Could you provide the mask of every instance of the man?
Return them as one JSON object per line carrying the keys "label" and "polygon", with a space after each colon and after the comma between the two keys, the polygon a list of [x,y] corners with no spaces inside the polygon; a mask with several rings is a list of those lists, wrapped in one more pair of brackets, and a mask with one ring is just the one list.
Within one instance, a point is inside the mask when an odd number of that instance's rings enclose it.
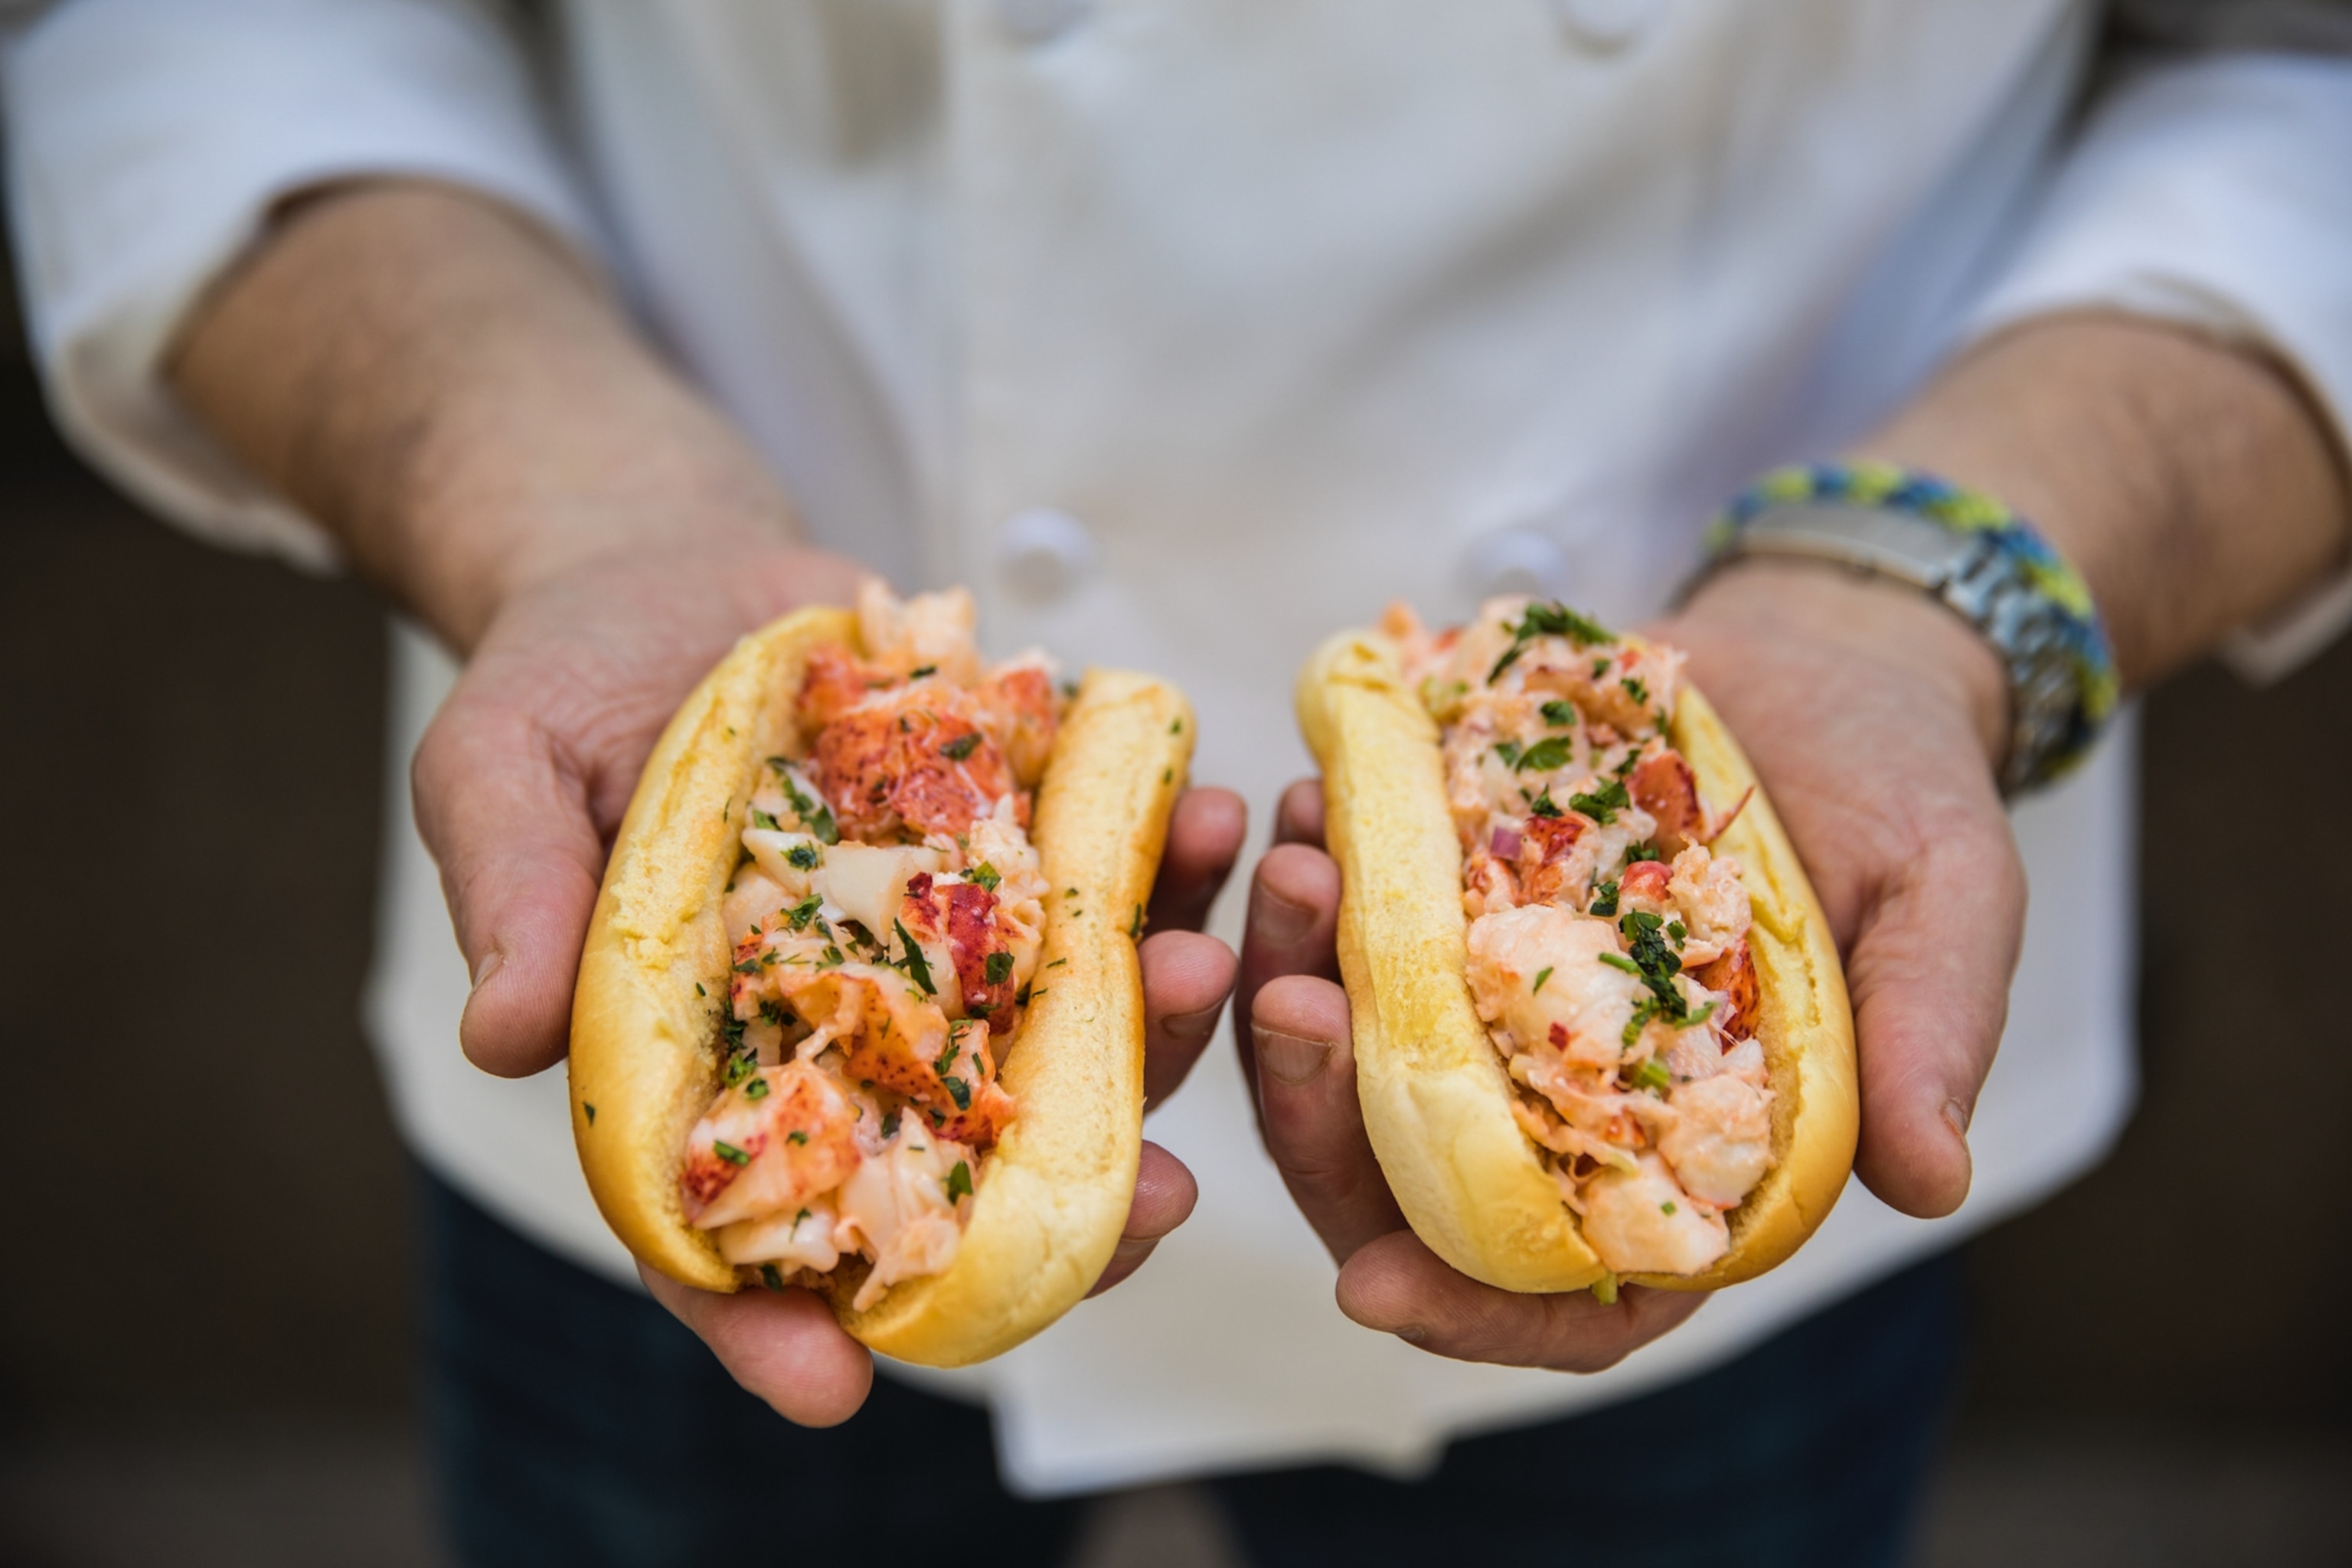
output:
{"label": "man", "polygon": [[[2140,62],[2074,120],[2098,15],[2055,0],[1913,6],[1507,0],[1453,5],[1039,0],[772,5],[586,0],[518,16],[462,0],[81,0],[42,17],[8,59],[17,220],[33,321],[62,425],[131,489],[214,537],[368,572],[467,666],[404,638],[396,740],[464,960],[456,971],[422,852],[394,853],[373,1021],[436,1224],[434,1394],[454,1528],[471,1558],[666,1561],[701,1550],[871,1546],[898,1529],[1006,1562],[1044,1558],[1067,1511],[998,1494],[963,1407],[889,1387],[833,1439],[751,1420],[641,1306],[583,1274],[627,1267],[583,1201],[551,1073],[604,844],[667,710],[732,637],[793,604],[842,595],[856,560],[912,583],[970,581],[993,638],[1171,674],[1203,714],[1200,771],[1268,809],[1297,764],[1287,682],[1312,641],[1399,595],[1456,615],[1493,588],[1538,587],[1620,621],[1658,615],[1697,563],[1704,518],[1770,463],[1849,453],[1940,474],[2024,515],[2086,580],[2129,688],[2258,625],[2277,658],[2332,629],[2346,536],[2341,416],[2352,380],[2352,220],[2333,183],[2352,146],[2352,69],[2331,58],[2240,52]],[[1895,580],[1751,558],[1726,564],[1660,626],[1746,742],[1813,874],[1847,959],[1863,1054],[1862,1184],[1792,1264],[1706,1307],[1685,1296],[1513,1298],[1453,1275],[1402,1228],[1356,1118],[1343,995],[1329,980],[1336,885],[1312,789],[1282,794],[1239,954],[1191,931],[1241,844],[1238,803],[1211,789],[1187,798],[1145,950],[1156,1091],[1174,1089],[1236,982],[1248,1091],[1213,1068],[1169,1107],[1137,1197],[1121,1272],[1202,1205],[1151,1269],[982,1373],[1007,1475],[1033,1494],[1213,1471],[1263,1561],[1640,1550],[1647,1561],[1885,1562],[1895,1552],[1951,1359],[1948,1269],[1908,1269],[2095,1160],[2128,1104],[2128,744],[2006,817],[1996,773],[2021,752],[2016,647]],[[714,1298],[646,1281],[740,1382],[796,1423],[842,1422],[867,1394],[866,1357],[803,1296]]]}

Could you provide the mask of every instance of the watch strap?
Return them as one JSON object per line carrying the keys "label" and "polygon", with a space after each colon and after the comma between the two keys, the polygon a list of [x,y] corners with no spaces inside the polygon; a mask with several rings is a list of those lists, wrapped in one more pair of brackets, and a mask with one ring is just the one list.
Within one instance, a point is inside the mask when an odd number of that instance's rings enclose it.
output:
{"label": "watch strap", "polygon": [[1709,528],[1707,562],[1692,585],[1728,561],[1751,556],[1812,560],[1905,584],[1938,600],[1975,627],[2000,657],[2009,681],[2011,732],[2000,780],[2004,793],[2016,794],[2054,782],[2086,757],[2119,700],[2112,650],[2084,582],[2026,520],[1997,501],[1919,471],[1882,464],[1816,464],[1776,470],[1743,491]]}

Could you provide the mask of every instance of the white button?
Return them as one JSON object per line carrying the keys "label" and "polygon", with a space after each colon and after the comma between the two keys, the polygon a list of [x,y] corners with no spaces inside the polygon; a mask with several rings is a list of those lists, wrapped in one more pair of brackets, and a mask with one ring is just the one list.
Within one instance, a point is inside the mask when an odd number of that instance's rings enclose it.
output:
{"label": "white button", "polygon": [[1595,52],[1613,52],[1624,48],[1655,27],[1671,0],[1550,0],[1562,26],[1578,44]]}
{"label": "white button", "polygon": [[1000,561],[1006,583],[1017,594],[1035,601],[1056,597],[1075,588],[1093,569],[1099,551],[1091,534],[1076,517],[1054,508],[1030,508],[1015,514],[1003,524],[999,536]]}
{"label": "white button", "polygon": [[1501,595],[1530,595],[1557,598],[1567,594],[1571,573],[1569,553],[1558,541],[1531,530],[1511,529],[1486,535],[1472,545],[1465,561],[1465,575],[1473,595],[1480,599]]}
{"label": "white button", "polygon": [[1083,18],[1089,6],[1089,0],[996,0],[996,10],[1001,26],[1013,38],[1026,44],[1044,44],[1061,35]]}

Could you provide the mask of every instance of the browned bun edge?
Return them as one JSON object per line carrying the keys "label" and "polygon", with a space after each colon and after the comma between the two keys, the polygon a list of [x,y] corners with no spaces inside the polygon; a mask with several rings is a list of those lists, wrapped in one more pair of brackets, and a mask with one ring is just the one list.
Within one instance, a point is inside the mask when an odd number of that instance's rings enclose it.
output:
{"label": "browned bun edge", "polygon": [[[1051,886],[1040,965],[1035,999],[1001,1072],[1020,1114],[980,1165],[972,1212],[954,1263],[941,1275],[898,1284],[863,1314],[846,1307],[861,1274],[845,1262],[832,1285],[837,1316],[866,1344],[904,1360],[948,1367],[992,1357],[1038,1331],[1082,1297],[1107,1266],[1124,1223],[1140,1149],[1143,1024],[1139,973],[1130,929],[1148,896],[1192,749],[1192,714],[1181,693],[1162,681],[1118,671],[1088,671],[1066,717],[1038,795],[1033,837]],[[803,752],[791,703],[812,650],[827,643],[862,651],[855,616],[843,609],[800,610],[744,638],[681,705],[650,756],[614,847],[583,951],[574,1001],[570,1064],[574,1135],[591,1191],[614,1232],[646,1266],[698,1289],[731,1292],[740,1283],[709,1236],[687,1224],[677,1174],[686,1137],[719,1088],[722,1066],[717,1026],[731,961],[719,911],[751,795],[765,756]]]}
{"label": "browned bun edge", "polygon": [[[1412,1230],[1461,1273],[1504,1289],[1538,1293],[1586,1288],[1606,1275],[1510,1109],[1512,1087],[1468,991],[1460,853],[1445,795],[1438,727],[1405,680],[1398,645],[1381,634],[1358,630],[1327,639],[1300,672],[1296,697],[1302,731],[1324,773],[1327,842],[1343,874],[1338,948],[1350,1005],[1360,1100],[1373,1150]],[[1774,1168],[1730,1216],[1731,1249],[1702,1275],[1630,1277],[1638,1284],[1705,1290],[1759,1275],[1789,1257],[1829,1212],[1850,1170],[1858,1122],[1852,1022],[1841,968],[1819,906],[1792,847],[1760,788],[1715,846],[1740,861],[1756,914],[1749,942],[1759,981],[1759,1034],[1774,1090]],[[1714,808],[1726,808],[1756,782],[1745,757],[1701,695],[1685,682],[1669,731]]]}

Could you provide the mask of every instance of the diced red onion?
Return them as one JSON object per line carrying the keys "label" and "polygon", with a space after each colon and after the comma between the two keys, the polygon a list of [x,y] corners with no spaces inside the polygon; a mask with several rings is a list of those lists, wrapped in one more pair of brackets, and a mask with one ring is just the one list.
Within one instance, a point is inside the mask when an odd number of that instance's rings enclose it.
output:
{"label": "diced red onion", "polygon": [[1496,827],[1491,832],[1489,852],[1498,858],[1507,860],[1516,858],[1521,847],[1522,836],[1517,828]]}

